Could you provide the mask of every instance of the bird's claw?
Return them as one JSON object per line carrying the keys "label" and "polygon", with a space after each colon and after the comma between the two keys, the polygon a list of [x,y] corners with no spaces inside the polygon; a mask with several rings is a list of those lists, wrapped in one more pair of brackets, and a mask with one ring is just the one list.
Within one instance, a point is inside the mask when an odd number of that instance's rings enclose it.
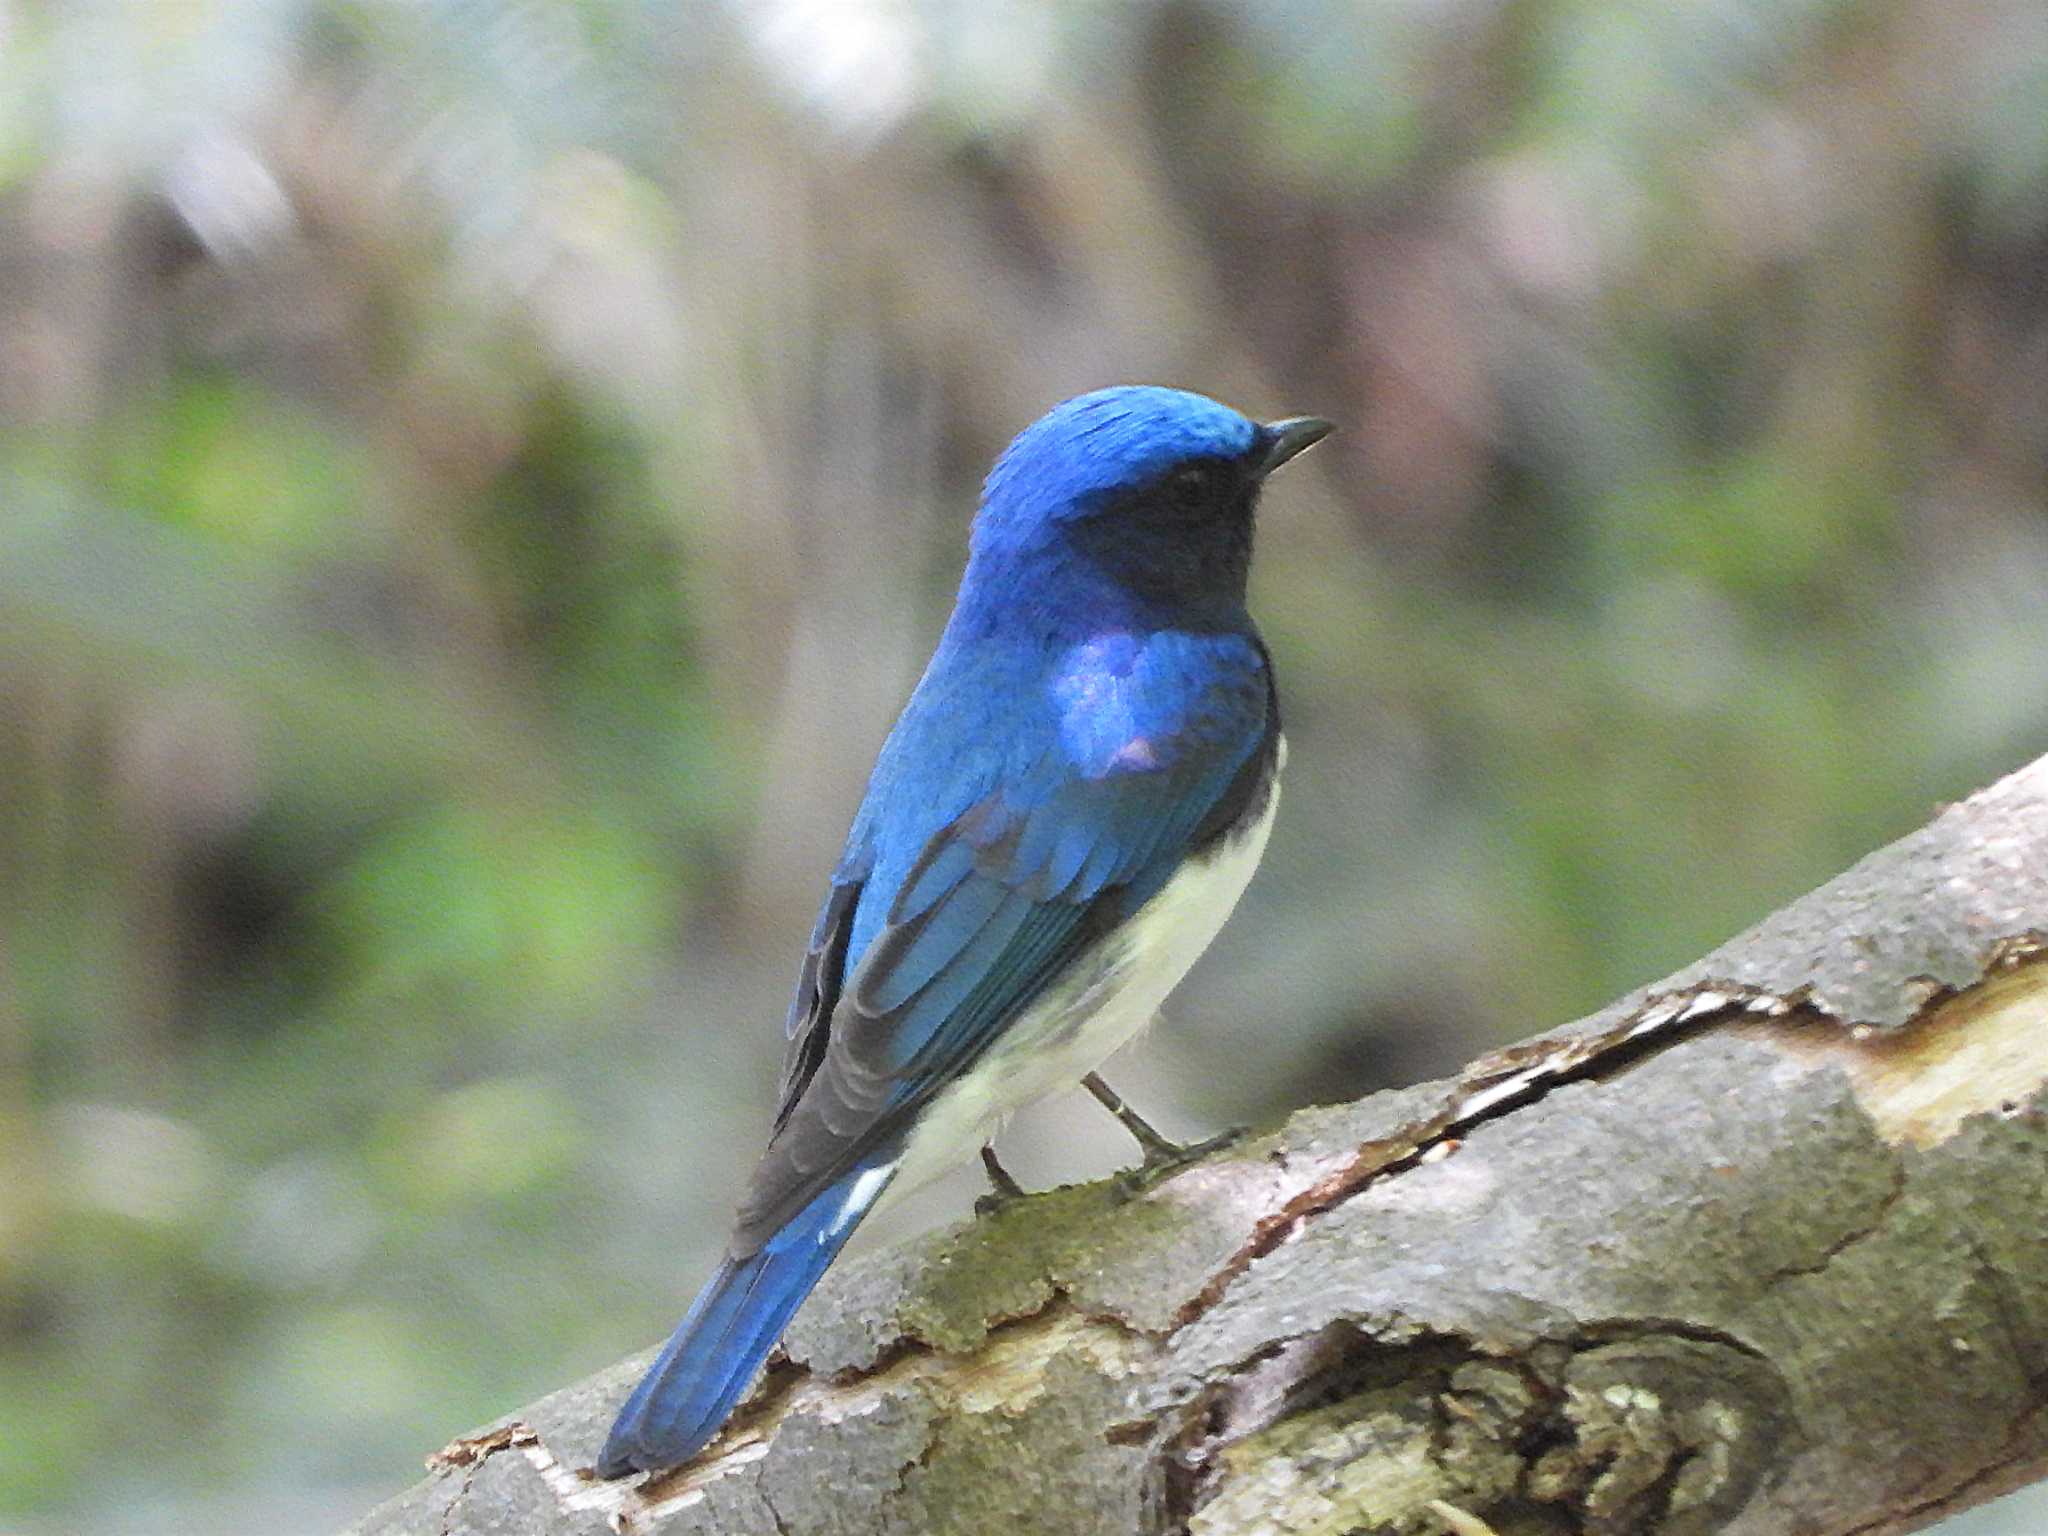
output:
{"label": "bird's claw", "polygon": [[1245,1137],[1249,1128],[1241,1126],[1230,1128],[1198,1142],[1181,1144],[1162,1138],[1145,1144],[1145,1154],[1141,1164],[1118,1173],[1115,1180],[1119,1196],[1127,1200],[1141,1195],[1190,1166],[1237,1143]]}
{"label": "bird's claw", "polygon": [[990,1216],[1029,1194],[1003,1167],[990,1146],[983,1145],[980,1156],[992,1189],[975,1199],[973,1208],[977,1217]]}

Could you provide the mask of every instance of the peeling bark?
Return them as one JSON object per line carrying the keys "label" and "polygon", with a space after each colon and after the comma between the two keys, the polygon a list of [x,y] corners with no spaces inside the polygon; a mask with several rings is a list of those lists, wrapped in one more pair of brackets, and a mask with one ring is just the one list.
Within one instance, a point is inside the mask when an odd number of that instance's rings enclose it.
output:
{"label": "peeling bark", "polygon": [[596,1483],[584,1470],[645,1356],[625,1361],[437,1454],[428,1481],[365,1517],[354,1536],[439,1532],[884,1533],[984,1532],[1532,1536],[1871,1536],[1911,1530],[2048,1473],[2048,758],[1969,800],[1655,988],[1474,1064],[1456,1079],[1300,1113],[1124,1204],[1106,1184],[1048,1192],[830,1276],[735,1423],[697,1464],[633,1484]]}

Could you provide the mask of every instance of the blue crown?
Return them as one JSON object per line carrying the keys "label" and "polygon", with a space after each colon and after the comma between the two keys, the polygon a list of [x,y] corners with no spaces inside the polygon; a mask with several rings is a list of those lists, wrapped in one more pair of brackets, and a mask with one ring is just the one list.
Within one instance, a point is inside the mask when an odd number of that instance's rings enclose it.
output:
{"label": "blue crown", "polygon": [[1252,450],[1258,429],[1246,416],[1210,398],[1187,391],[1159,386],[1129,385],[1102,389],[1067,399],[1021,432],[999,458],[986,479],[975,537],[1022,533],[1037,525],[1087,514],[1107,496],[1142,485],[1181,462],[1198,457],[1235,458]]}

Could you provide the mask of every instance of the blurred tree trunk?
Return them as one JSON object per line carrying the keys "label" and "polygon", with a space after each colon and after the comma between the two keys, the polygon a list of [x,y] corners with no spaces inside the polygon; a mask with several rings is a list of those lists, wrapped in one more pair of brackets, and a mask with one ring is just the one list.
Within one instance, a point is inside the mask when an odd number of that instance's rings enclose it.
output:
{"label": "blurred tree trunk", "polygon": [[621,1363],[435,1455],[428,1480],[364,1519],[357,1536],[495,1531],[1209,1533],[1851,1533],[1905,1532],[2048,1473],[2048,790],[2047,758],[1960,805],[1661,985],[1471,1066],[1457,1079],[1307,1112],[1125,1204],[1102,1185],[1054,1191],[836,1273],[807,1310],[735,1428],[701,1463],[635,1487],[591,1481],[583,1471],[641,1358]]}

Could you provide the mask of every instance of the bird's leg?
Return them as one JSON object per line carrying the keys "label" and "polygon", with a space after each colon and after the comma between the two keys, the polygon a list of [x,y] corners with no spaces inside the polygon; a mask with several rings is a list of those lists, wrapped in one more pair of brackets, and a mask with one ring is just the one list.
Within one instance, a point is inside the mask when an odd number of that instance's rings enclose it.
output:
{"label": "bird's leg", "polygon": [[1139,1144],[1147,1165],[1180,1156],[1185,1149],[1155,1129],[1134,1110],[1097,1073],[1091,1072],[1082,1078],[1082,1084],[1095,1099],[1117,1119]]}
{"label": "bird's leg", "polygon": [[1144,1155],[1137,1169],[1126,1170],[1122,1178],[1128,1193],[1139,1193],[1186,1166],[1237,1141],[1244,1133],[1243,1127],[1232,1128],[1197,1143],[1182,1144],[1165,1137],[1140,1116],[1097,1073],[1090,1072],[1082,1080],[1083,1086],[1138,1141]]}
{"label": "bird's leg", "polygon": [[979,1153],[992,1190],[974,1203],[977,1216],[991,1214],[1018,1199],[1024,1198],[1028,1192],[1003,1168],[994,1151],[992,1144],[984,1144]]}

